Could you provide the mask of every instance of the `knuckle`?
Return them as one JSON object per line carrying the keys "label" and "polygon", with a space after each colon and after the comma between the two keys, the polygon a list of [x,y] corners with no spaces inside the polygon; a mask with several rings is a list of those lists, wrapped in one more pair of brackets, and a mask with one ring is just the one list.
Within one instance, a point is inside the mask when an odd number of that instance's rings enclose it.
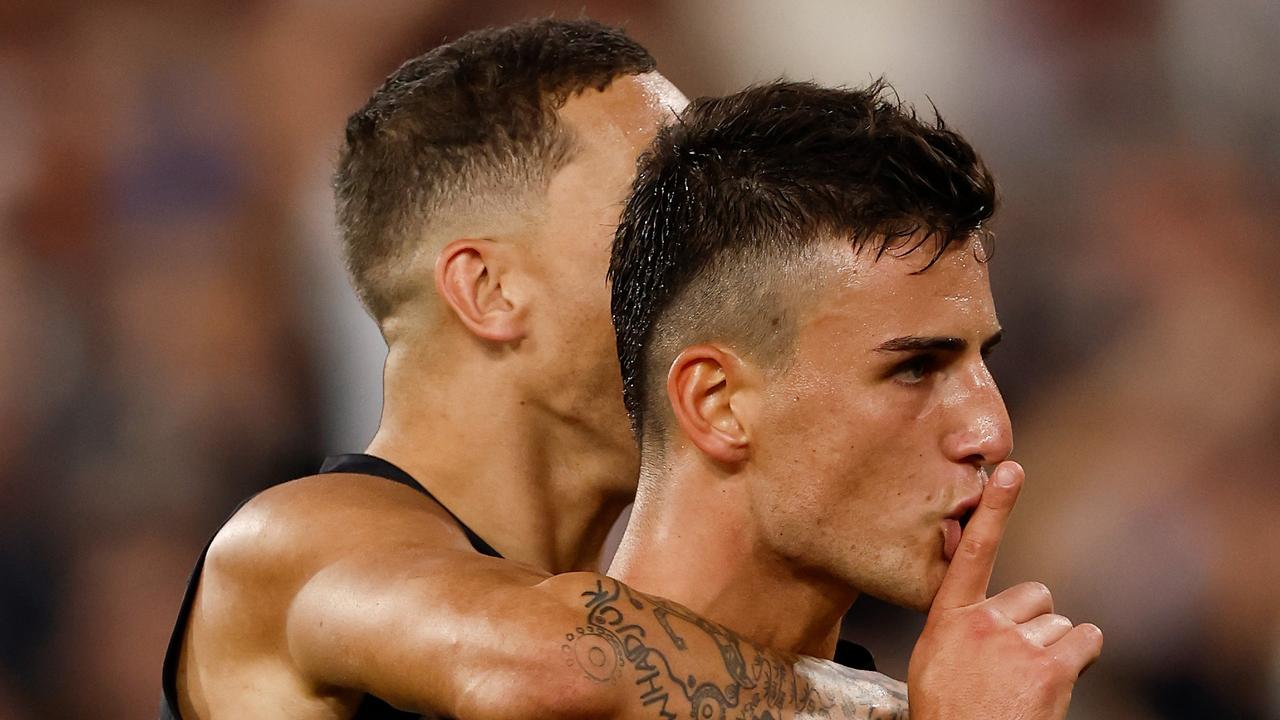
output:
{"label": "knuckle", "polygon": [[987,553],[988,543],[984,538],[973,536],[962,536],[957,552],[962,555],[967,559],[972,560],[983,557]]}
{"label": "knuckle", "polygon": [[1029,581],[1024,584],[1027,594],[1037,600],[1052,603],[1052,594],[1049,588],[1044,583],[1037,581]]}
{"label": "knuckle", "polygon": [[1074,682],[1081,669],[1080,665],[1069,656],[1061,653],[1046,653],[1040,657],[1036,674],[1039,684],[1043,687],[1053,690]]}
{"label": "knuckle", "polygon": [[981,605],[974,608],[968,615],[968,622],[970,629],[979,634],[989,634],[999,627],[1002,616],[1000,612],[994,608],[985,605]]}
{"label": "knuckle", "polygon": [[1055,704],[1064,694],[1069,696],[1073,687],[1074,683],[1072,678],[1068,678],[1060,674],[1046,674],[1039,684],[1039,691],[1041,702],[1047,705]]}
{"label": "knuckle", "polygon": [[1052,653],[1047,662],[1050,673],[1055,679],[1074,676],[1078,672],[1079,668],[1078,664],[1075,659],[1068,654],[1064,653]]}

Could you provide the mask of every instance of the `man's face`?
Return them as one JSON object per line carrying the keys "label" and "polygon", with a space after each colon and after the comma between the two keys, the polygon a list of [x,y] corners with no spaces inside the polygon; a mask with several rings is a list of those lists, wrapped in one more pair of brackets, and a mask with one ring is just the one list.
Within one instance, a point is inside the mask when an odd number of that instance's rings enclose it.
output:
{"label": "man's face", "polygon": [[688,100],[668,81],[657,73],[616,78],[603,92],[589,90],[568,100],[558,115],[576,137],[577,151],[572,160],[552,177],[546,197],[546,213],[539,236],[529,245],[531,269],[538,280],[539,299],[530,321],[537,324],[532,336],[545,345],[547,357],[553,359],[542,380],[555,389],[552,411],[595,425],[607,437],[635,453],[621,399],[621,382],[614,344],[606,277],[611,243],[624,203],[634,178],[637,157],[646,149],[659,128],[671,122]]}
{"label": "man's face", "polygon": [[959,538],[960,524],[979,499],[984,479],[982,467],[1004,460],[1011,449],[1011,429],[1004,403],[983,359],[1000,333],[985,264],[976,259],[973,244],[951,250],[927,271],[913,275],[926,261],[925,250],[902,258],[854,256],[847,242],[826,244],[817,262],[827,264],[805,310],[798,312],[795,353],[790,364],[767,382],[759,400],[760,414],[751,432],[753,473],[751,499],[761,541],[792,565],[824,574],[857,590],[906,607],[926,610],[938,589]]}

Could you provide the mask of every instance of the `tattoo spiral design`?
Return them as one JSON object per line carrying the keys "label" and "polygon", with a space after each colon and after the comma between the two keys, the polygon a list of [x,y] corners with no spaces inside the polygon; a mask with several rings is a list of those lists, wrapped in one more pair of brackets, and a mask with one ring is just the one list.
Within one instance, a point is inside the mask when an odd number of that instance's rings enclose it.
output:
{"label": "tattoo spiral design", "polygon": [[568,664],[576,664],[584,670],[588,676],[597,681],[610,681],[617,677],[622,666],[621,654],[616,638],[578,627],[575,633],[566,635],[566,644],[562,646],[562,650],[570,659]]}

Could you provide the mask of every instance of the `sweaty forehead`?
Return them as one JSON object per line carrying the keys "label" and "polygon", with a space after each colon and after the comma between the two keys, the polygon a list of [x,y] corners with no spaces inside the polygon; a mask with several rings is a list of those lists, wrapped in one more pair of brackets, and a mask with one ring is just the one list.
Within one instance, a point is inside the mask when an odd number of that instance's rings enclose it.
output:
{"label": "sweaty forehead", "polygon": [[827,267],[820,269],[808,325],[813,331],[863,335],[869,346],[902,336],[949,336],[980,341],[995,333],[999,327],[991,294],[987,264],[980,260],[972,243],[954,246],[925,271],[917,272],[928,262],[928,247],[903,257],[895,257],[887,253],[877,260],[869,253],[855,254],[846,242],[825,243],[816,260]]}

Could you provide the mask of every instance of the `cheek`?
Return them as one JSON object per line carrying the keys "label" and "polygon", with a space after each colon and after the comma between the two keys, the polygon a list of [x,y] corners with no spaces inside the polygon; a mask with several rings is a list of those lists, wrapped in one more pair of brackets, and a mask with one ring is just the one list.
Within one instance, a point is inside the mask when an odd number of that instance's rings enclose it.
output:
{"label": "cheek", "polygon": [[784,515],[808,514],[809,521],[843,528],[851,536],[910,547],[930,540],[923,520],[939,503],[937,483],[929,470],[928,422],[911,403],[895,402],[894,388],[865,388],[860,392],[792,392],[790,397],[775,398],[773,413],[767,419],[769,432],[760,445],[757,461],[762,475],[771,479],[768,504]]}
{"label": "cheek", "polygon": [[884,493],[892,490],[880,481],[884,473],[881,437],[884,431],[882,418],[872,409],[860,404],[861,400],[818,388],[792,388],[790,393],[772,398],[770,411],[764,419],[764,432],[756,434],[756,454],[754,461],[767,488],[766,509],[776,516],[795,516],[796,520],[824,526],[856,524],[865,528],[870,508],[883,505]]}

